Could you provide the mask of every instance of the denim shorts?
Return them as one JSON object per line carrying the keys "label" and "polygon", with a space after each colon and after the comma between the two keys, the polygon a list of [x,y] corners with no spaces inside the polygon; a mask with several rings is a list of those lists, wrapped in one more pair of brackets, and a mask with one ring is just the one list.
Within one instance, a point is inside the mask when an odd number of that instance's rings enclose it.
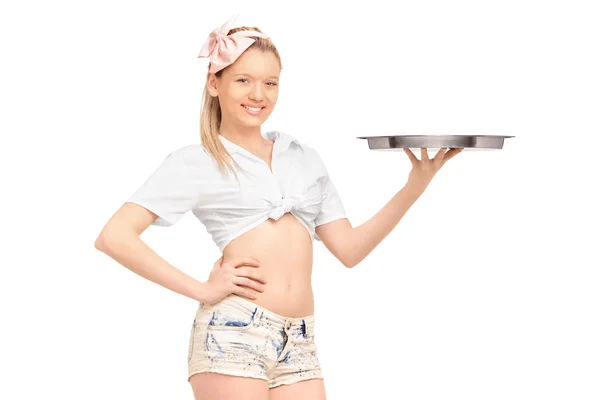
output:
{"label": "denim shorts", "polygon": [[204,372],[211,372],[229,375],[256,378],[267,380],[270,388],[285,384],[290,384],[309,379],[323,379],[314,338],[314,315],[300,318],[285,317],[257,305],[249,300],[232,294],[213,305],[200,304],[193,322],[189,341],[188,358],[188,381],[193,374]]}

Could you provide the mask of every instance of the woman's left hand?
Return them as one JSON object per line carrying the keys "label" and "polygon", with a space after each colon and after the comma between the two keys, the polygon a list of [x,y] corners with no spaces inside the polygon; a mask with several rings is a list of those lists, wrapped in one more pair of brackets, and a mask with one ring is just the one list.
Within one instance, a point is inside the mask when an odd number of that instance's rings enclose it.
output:
{"label": "woman's left hand", "polygon": [[465,148],[454,148],[450,150],[443,148],[440,149],[433,159],[429,159],[428,153],[426,148],[421,148],[421,160],[418,159],[410,149],[406,148],[404,150],[407,154],[412,164],[412,169],[409,175],[407,184],[419,191],[423,192],[432,180],[435,175],[446,162],[460,152]]}

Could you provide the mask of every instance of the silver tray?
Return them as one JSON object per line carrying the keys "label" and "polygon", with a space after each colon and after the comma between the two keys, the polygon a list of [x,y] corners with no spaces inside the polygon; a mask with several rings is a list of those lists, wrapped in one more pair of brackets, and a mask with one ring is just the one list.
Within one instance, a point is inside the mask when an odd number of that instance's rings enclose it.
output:
{"label": "silver tray", "polygon": [[401,150],[405,148],[414,149],[426,148],[430,149],[435,148],[462,148],[472,150],[502,149],[505,138],[512,138],[515,136],[495,135],[389,135],[385,136],[370,136],[356,137],[359,139],[367,139],[369,148],[373,150]]}

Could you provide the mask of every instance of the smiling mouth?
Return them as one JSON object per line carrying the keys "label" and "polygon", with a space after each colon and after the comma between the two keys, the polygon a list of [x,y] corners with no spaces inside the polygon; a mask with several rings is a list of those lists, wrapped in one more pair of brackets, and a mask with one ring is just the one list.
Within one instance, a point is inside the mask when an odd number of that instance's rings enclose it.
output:
{"label": "smiling mouth", "polygon": [[245,109],[248,114],[252,116],[258,116],[262,114],[265,108],[266,107],[253,107],[247,106],[242,104],[241,106]]}
{"label": "smiling mouth", "polygon": [[253,112],[258,112],[265,108],[266,107],[252,107],[244,105],[241,106],[247,110]]}

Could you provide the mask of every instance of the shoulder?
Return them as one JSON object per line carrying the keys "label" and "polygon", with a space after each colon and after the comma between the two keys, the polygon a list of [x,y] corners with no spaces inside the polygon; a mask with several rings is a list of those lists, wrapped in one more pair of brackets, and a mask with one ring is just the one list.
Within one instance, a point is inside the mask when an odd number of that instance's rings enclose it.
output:
{"label": "shoulder", "polygon": [[318,174],[322,175],[327,173],[325,165],[317,149],[317,147],[306,141],[298,139],[296,136],[283,132],[278,131],[279,137],[284,139],[290,143],[290,145],[295,144],[302,152],[302,156],[303,162],[305,169],[314,171]]}
{"label": "shoulder", "polygon": [[166,152],[161,164],[160,169],[163,174],[170,176],[192,176],[199,179],[203,177],[212,167],[211,159],[209,155],[201,144],[187,144]]}
{"label": "shoulder", "polygon": [[174,162],[177,162],[183,165],[192,166],[201,166],[205,165],[209,160],[209,155],[206,151],[203,145],[199,144],[188,144],[174,149],[167,153],[166,159],[170,159]]}
{"label": "shoulder", "polygon": [[273,131],[281,138],[290,144],[294,144],[298,147],[309,157],[318,157],[318,152],[317,154],[316,148],[309,143],[305,141],[300,139],[296,136],[286,132],[278,131]]}
{"label": "shoulder", "polygon": [[324,165],[322,160],[319,152],[316,146],[311,143],[301,140],[295,139],[298,146],[302,149],[303,155],[307,161],[314,165],[320,166]]}

